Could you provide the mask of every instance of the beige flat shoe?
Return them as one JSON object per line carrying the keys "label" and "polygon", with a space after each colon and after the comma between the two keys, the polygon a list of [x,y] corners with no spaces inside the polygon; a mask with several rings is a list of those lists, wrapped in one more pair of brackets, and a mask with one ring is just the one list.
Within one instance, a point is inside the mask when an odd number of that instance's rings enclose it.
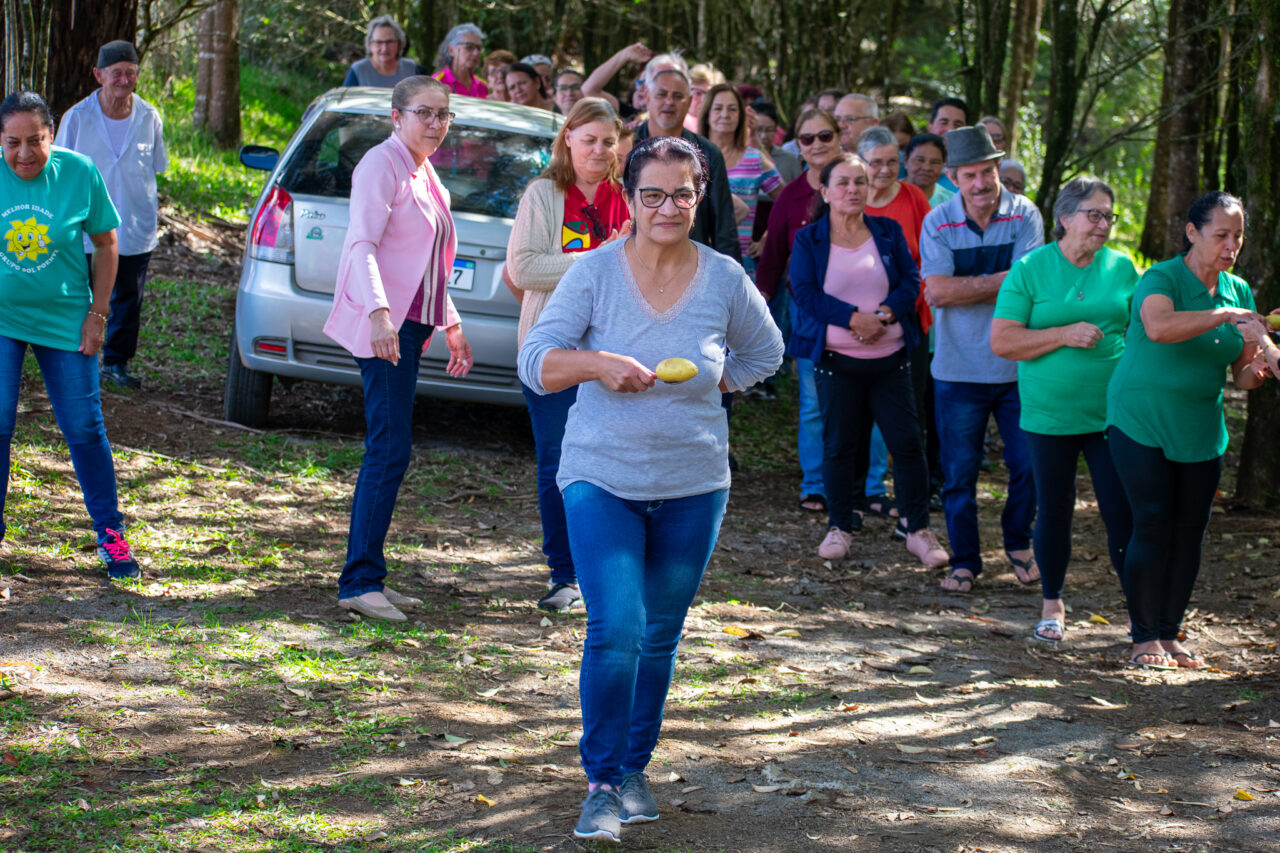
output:
{"label": "beige flat shoe", "polygon": [[339,599],[338,603],[339,607],[359,613],[366,616],[393,621],[406,621],[407,617],[381,592],[370,592],[362,595]]}
{"label": "beige flat shoe", "polygon": [[399,607],[409,607],[421,605],[424,602],[418,598],[402,594],[389,587],[384,585],[383,593],[391,605]]}

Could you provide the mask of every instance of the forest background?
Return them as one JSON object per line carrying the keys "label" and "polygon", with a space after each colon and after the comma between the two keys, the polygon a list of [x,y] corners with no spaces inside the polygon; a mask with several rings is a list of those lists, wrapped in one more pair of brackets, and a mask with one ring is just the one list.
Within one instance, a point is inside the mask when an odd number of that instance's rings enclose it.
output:
{"label": "forest background", "polygon": [[[4,0],[4,90],[26,85],[44,93],[58,114],[94,88],[90,69],[100,43],[133,35],[145,59],[141,94],[166,106],[167,134],[211,164],[222,163],[230,196],[209,204],[210,181],[178,170],[163,187],[199,207],[242,221],[254,199],[253,176],[235,174],[233,149],[242,139],[242,117],[258,136],[242,140],[283,145],[295,127],[262,119],[263,103],[293,107],[266,111],[275,117],[299,114],[312,97],[339,83],[349,63],[363,55],[364,26],[375,14],[392,13],[410,34],[409,55],[432,67],[437,44],[452,25],[471,20],[487,33],[486,48],[552,55],[557,65],[593,68],[634,40],[660,50],[679,48],[693,61],[711,61],[733,81],[756,84],[788,117],[804,98],[827,86],[871,94],[887,109],[905,109],[922,130],[930,101],[951,94],[967,99],[972,116],[999,115],[1010,129],[1013,153],[1027,169],[1029,194],[1047,215],[1061,184],[1083,172],[1103,177],[1117,190],[1120,217],[1114,242],[1148,264],[1179,250],[1184,212],[1200,192],[1222,188],[1244,197],[1250,222],[1237,270],[1254,288],[1262,311],[1280,307],[1276,246],[1280,244],[1280,2],[1267,0],[916,0],[393,0],[80,0]],[[1251,393],[1236,499],[1251,507],[1275,506],[1280,499],[1280,387],[1274,381]],[[619,93],[635,69],[614,81]],[[174,122],[174,104],[191,113]]]}

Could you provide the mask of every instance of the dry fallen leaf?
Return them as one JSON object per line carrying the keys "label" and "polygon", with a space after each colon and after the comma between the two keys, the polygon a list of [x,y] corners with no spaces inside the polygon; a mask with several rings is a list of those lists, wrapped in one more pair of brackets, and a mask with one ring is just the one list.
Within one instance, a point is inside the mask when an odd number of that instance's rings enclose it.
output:
{"label": "dry fallen leaf", "polygon": [[477,691],[477,695],[487,698],[492,698],[503,688],[500,686],[484,691]]}
{"label": "dry fallen leaf", "polygon": [[755,791],[759,793],[773,793],[781,790],[781,785],[757,785],[753,784],[752,786]]}
{"label": "dry fallen leaf", "polygon": [[19,763],[19,759],[12,753],[6,752],[0,759],[5,765],[17,767]]}
{"label": "dry fallen leaf", "polygon": [[800,638],[801,636],[800,632],[793,628],[785,628],[775,632],[774,637],[796,638]]}
{"label": "dry fallen leaf", "polygon": [[476,800],[478,802],[490,807],[494,806],[496,803],[482,794],[478,794]]}
{"label": "dry fallen leaf", "polygon": [[682,789],[681,792],[683,794],[688,794],[699,790],[703,790],[705,786],[697,785],[689,786]]}
{"label": "dry fallen leaf", "polygon": [[908,670],[908,674],[914,675],[921,674],[933,674],[933,670],[929,667],[925,665],[914,665]]}
{"label": "dry fallen leaf", "polygon": [[541,627],[552,627],[554,624],[552,620],[548,617],[544,616],[539,623]]}
{"label": "dry fallen leaf", "polygon": [[471,739],[452,734],[446,734],[442,737],[447,743],[454,744],[462,744],[470,742]]}
{"label": "dry fallen leaf", "polygon": [[1109,620],[1102,616],[1096,613],[1090,615],[1089,622],[1094,624],[1109,625],[1111,624]]}
{"label": "dry fallen leaf", "polygon": [[86,800],[82,798],[79,798],[74,801],[74,805],[81,810],[85,811],[89,811],[90,807]]}
{"label": "dry fallen leaf", "polygon": [[735,625],[731,625],[723,628],[723,633],[728,634],[733,636],[744,637],[750,636],[752,632],[741,626]]}
{"label": "dry fallen leaf", "polygon": [[683,777],[678,773],[673,771],[668,775],[667,782],[672,783],[683,781]]}
{"label": "dry fallen leaf", "polygon": [[924,747],[900,743],[895,745],[898,751],[909,754],[919,754],[927,751],[928,750]]}
{"label": "dry fallen leaf", "polygon": [[1248,792],[1242,789],[1237,789],[1234,795],[1234,799],[1244,801],[1254,801],[1256,798]]}

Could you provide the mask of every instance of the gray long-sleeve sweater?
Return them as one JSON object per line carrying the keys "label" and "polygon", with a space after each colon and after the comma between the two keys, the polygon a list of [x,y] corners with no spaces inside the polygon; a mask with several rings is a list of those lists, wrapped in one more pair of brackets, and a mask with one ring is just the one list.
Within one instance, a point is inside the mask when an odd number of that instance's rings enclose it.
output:
{"label": "gray long-sleeve sweater", "polygon": [[657,313],[642,296],[624,252],[625,241],[618,241],[582,256],[566,273],[521,347],[518,363],[520,379],[537,393],[547,393],[541,382],[544,357],[552,349],[600,350],[630,356],[651,369],[668,356],[688,358],[699,368],[697,377],[681,384],[658,383],[642,393],[614,393],[597,380],[582,384],[568,418],[557,482],[560,487],[585,480],[625,500],[659,500],[686,497],[729,487],[728,428],[718,384],[723,377],[729,390],[742,390],[771,375],[781,363],[784,343],[760,293],[737,262],[700,244],[698,270],[682,298],[666,312]]}

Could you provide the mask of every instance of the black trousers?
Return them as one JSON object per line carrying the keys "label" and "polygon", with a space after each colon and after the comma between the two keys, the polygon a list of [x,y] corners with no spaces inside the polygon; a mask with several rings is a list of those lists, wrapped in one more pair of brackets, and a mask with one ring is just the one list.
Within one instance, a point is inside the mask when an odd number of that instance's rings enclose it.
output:
{"label": "black trousers", "polygon": [[851,532],[854,510],[866,510],[865,484],[872,423],[878,425],[894,463],[894,482],[899,513],[910,533],[929,526],[928,473],[916,409],[910,364],[904,349],[887,357],[861,360],[827,350],[815,367],[815,380],[823,421],[824,448],[823,471],[830,525]]}
{"label": "black trousers", "polygon": [[[136,354],[140,323],[145,281],[152,252],[119,256],[116,278],[110,302],[109,319],[106,330],[106,339],[102,349],[102,360],[105,365],[125,364]],[[93,256],[89,254],[90,281],[92,286]]]}
{"label": "black trousers", "polygon": [[1169,461],[1160,449],[1140,444],[1112,425],[1107,432],[1112,458],[1132,511],[1133,533],[1124,559],[1123,584],[1132,625],[1133,643],[1176,640],[1200,568],[1201,550],[1223,466],[1222,456],[1205,462],[1183,463]]}

